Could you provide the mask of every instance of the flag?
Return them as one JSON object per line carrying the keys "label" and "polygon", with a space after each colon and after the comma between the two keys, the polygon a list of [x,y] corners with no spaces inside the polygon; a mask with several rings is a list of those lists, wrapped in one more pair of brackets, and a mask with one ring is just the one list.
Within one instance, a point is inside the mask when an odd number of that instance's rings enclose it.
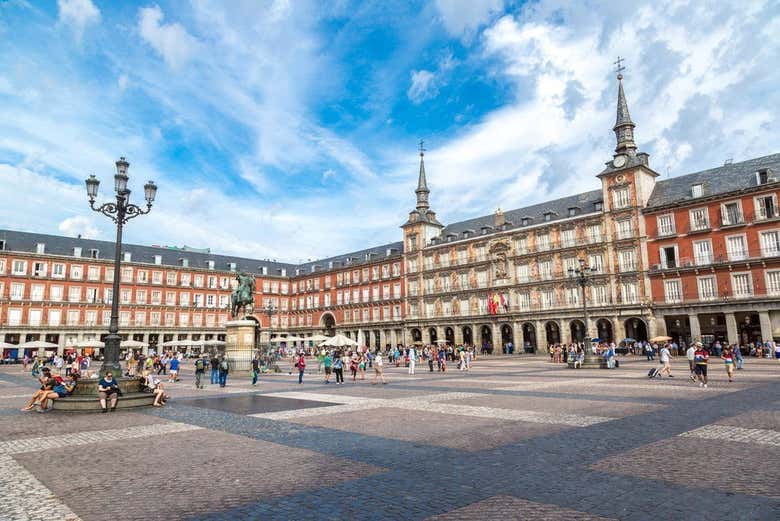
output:
{"label": "flag", "polygon": [[501,297],[501,306],[503,310],[505,313],[508,312],[508,303],[505,294],[501,294],[500,299]]}

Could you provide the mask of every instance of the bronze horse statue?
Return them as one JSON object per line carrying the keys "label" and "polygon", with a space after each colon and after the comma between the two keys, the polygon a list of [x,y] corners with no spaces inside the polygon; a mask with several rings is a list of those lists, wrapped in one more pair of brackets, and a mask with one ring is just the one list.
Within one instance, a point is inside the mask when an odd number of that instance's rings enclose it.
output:
{"label": "bronze horse statue", "polygon": [[236,277],[238,284],[231,294],[231,317],[236,318],[241,314],[251,313],[254,309],[254,304],[255,282],[254,277],[245,273],[239,273]]}

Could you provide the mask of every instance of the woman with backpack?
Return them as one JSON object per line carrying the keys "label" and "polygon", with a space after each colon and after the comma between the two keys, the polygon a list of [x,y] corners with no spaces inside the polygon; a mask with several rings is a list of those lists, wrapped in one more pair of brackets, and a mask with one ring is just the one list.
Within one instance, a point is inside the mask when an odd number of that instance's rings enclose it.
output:
{"label": "woman with backpack", "polygon": [[229,371],[229,364],[227,360],[223,355],[220,360],[219,369],[219,386],[224,388],[226,385],[227,378]]}

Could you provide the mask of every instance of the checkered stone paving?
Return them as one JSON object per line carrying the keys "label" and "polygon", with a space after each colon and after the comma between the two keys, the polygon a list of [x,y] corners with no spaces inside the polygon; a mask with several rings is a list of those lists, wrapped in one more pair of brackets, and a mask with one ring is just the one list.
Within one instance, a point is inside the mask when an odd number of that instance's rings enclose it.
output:
{"label": "checkered stone paving", "polygon": [[[304,385],[297,385],[297,375],[266,375],[255,388],[244,376],[229,380],[227,388],[194,389],[190,369],[182,370],[182,381],[168,386],[173,398],[166,407],[104,414],[22,413],[17,410],[24,397],[0,401],[0,519],[162,520],[479,519],[622,519],[755,519],[780,519],[778,453],[780,369],[776,363],[750,360],[733,385],[715,369],[708,390],[691,384],[684,364],[674,360],[674,379],[648,380],[644,375],[653,363],[630,357],[621,358],[620,370],[569,370],[544,358],[524,357],[480,357],[471,372],[430,373],[421,369],[411,378],[404,368],[384,367],[389,385],[371,385],[369,380],[338,386],[324,383],[324,375],[306,374]],[[29,377],[0,367],[0,395],[23,395],[36,387]],[[118,485],[96,490],[96,469],[118,468]],[[72,470],[66,481],[50,468]]]}

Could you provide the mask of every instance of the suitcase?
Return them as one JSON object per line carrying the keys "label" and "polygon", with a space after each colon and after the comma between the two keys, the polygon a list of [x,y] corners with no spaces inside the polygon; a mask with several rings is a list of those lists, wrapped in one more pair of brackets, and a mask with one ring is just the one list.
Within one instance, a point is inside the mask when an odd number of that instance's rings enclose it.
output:
{"label": "suitcase", "polygon": [[660,370],[659,368],[653,367],[648,373],[648,378],[654,378],[659,375]]}
{"label": "suitcase", "polygon": [[619,360],[616,359],[614,362],[614,368],[619,368]]}

